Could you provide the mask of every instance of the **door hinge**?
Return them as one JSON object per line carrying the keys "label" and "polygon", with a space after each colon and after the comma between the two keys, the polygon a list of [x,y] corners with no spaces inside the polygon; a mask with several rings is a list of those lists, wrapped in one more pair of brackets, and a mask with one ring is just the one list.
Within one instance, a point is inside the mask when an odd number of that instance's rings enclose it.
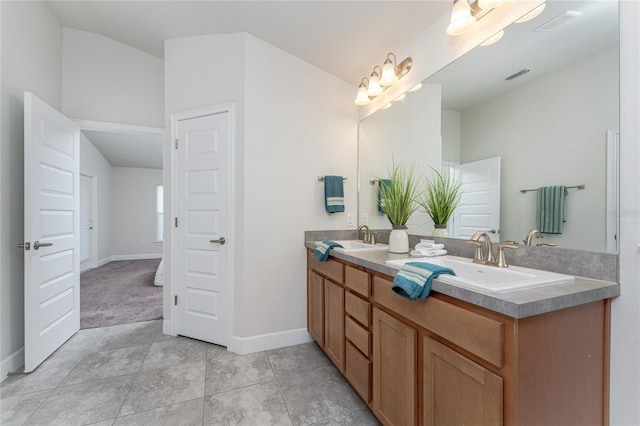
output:
{"label": "door hinge", "polygon": [[178,297],[176,294],[174,297],[174,305],[177,305],[178,303]]}
{"label": "door hinge", "polygon": [[175,139],[175,147],[176,151],[178,149],[178,145],[179,145],[178,139]]}
{"label": "door hinge", "polygon": [[178,225],[178,219],[179,218],[175,217],[174,225],[177,229]]}

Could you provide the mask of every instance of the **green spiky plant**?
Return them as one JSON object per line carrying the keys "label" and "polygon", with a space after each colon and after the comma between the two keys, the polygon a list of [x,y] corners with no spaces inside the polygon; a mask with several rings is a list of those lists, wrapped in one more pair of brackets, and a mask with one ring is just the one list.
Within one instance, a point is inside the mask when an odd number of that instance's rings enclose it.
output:
{"label": "green spiky plant", "polygon": [[388,180],[377,178],[379,182],[381,192],[380,205],[389,220],[393,226],[405,226],[410,217],[419,207],[418,201],[421,191],[418,184],[414,165],[408,171],[400,164],[394,164]]}
{"label": "green spiky plant", "polygon": [[432,167],[435,177],[431,180],[427,180],[425,190],[418,202],[420,206],[424,209],[434,222],[434,225],[445,226],[461,200],[462,192],[462,181],[460,178],[454,179],[448,174],[445,176]]}

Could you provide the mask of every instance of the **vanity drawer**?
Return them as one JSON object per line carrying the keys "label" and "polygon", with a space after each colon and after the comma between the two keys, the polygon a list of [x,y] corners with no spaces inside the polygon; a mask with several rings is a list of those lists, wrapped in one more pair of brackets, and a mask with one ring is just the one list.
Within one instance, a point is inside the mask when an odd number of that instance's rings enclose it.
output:
{"label": "vanity drawer", "polygon": [[347,342],[345,354],[345,376],[356,391],[367,404],[371,402],[371,365],[372,365],[368,358],[361,354],[351,343]]}
{"label": "vanity drawer", "polygon": [[330,258],[327,262],[321,262],[314,258],[309,251],[308,260],[308,264],[310,268],[318,273],[327,277],[333,281],[342,284],[344,276],[344,265],[337,261]]}
{"label": "vanity drawer", "polygon": [[364,328],[349,317],[345,317],[345,337],[355,346],[363,353],[368,356],[371,354],[371,334],[368,330]]}
{"label": "vanity drawer", "polygon": [[503,366],[504,323],[432,296],[423,301],[418,299],[411,301],[396,294],[391,288],[391,281],[375,275],[374,280],[374,287],[375,301],[381,305],[411,320],[437,335],[499,367]]}
{"label": "vanity drawer", "polygon": [[370,303],[349,292],[345,292],[345,311],[354,318],[362,324],[367,327],[371,326],[371,307]]}
{"label": "vanity drawer", "polygon": [[345,285],[349,288],[365,297],[369,297],[371,293],[370,292],[370,275],[366,272],[355,268],[350,266],[345,266]]}

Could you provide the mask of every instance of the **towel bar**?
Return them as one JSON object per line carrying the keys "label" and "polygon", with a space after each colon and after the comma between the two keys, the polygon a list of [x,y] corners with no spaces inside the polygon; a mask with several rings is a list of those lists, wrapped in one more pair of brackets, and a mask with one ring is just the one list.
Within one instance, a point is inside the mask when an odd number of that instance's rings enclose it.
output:
{"label": "towel bar", "polygon": [[[325,178],[324,176],[318,176],[318,180],[319,182],[323,182]],[[347,180],[348,179],[347,177],[343,177],[343,180]]]}
{"label": "towel bar", "polygon": [[[580,185],[568,186],[566,187],[567,189],[576,188],[579,190],[584,190],[586,187],[585,183]],[[520,192],[523,193],[529,192],[533,192],[537,191],[537,187],[536,189],[521,189]]]}

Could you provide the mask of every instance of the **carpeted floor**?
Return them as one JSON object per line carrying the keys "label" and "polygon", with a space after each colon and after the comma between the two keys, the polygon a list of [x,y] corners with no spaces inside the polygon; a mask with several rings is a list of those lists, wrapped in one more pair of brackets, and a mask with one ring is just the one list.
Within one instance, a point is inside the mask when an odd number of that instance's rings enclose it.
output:
{"label": "carpeted floor", "polygon": [[162,304],[162,297],[163,288],[152,285],[160,259],[114,261],[81,274],[80,281],[80,328],[82,329],[161,319],[163,311]]}

